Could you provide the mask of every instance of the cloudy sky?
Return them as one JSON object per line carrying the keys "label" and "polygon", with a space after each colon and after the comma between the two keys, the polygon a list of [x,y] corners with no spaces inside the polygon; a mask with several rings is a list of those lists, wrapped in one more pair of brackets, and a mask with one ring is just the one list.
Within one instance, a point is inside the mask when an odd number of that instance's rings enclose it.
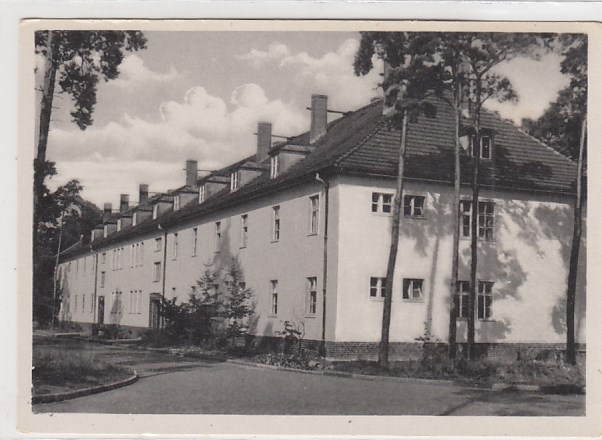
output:
{"label": "cloudy sky", "polygon": [[[70,120],[71,105],[67,95],[55,98],[48,149],[48,159],[56,162],[58,173],[49,183],[52,188],[73,178],[79,179],[84,186],[83,196],[101,207],[105,201],[117,206],[120,193],[130,193],[132,201],[137,201],[138,183],[149,183],[151,192],[162,191],[182,185],[184,181],[184,164],[187,159],[197,159],[201,169],[215,169],[253,153],[255,148],[255,130],[258,120],[272,122],[274,134],[290,136],[308,129],[310,95],[315,92],[329,95],[329,108],[346,111],[360,108],[380,92],[376,87],[382,67],[378,65],[368,76],[357,78],[353,73],[352,63],[359,41],[359,34],[335,32],[147,32],[148,49],[127,56],[120,67],[120,78],[99,85],[93,125],[82,132]],[[511,79],[520,97],[519,105],[491,103],[489,107],[518,122],[524,117],[537,118],[569,81],[559,71],[559,57],[548,54],[540,60],[518,59],[500,66],[499,71]]]}

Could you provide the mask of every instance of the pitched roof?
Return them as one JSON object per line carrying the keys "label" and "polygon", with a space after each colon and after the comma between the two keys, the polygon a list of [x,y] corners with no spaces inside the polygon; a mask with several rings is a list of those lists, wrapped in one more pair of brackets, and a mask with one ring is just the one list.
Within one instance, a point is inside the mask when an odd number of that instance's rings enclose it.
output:
{"label": "pitched roof", "polygon": [[[176,211],[170,211],[154,220],[150,218],[93,242],[94,248],[118,242],[127,237],[138,235],[194,218],[293,186],[301,182],[314,180],[317,172],[355,173],[395,178],[397,171],[397,161],[400,136],[399,131],[389,129],[382,113],[382,101],[376,101],[328,124],[328,132],[312,145],[312,152],[273,180],[265,169],[254,179],[232,193],[227,186],[200,204],[194,202]],[[495,114],[484,112],[481,119],[483,128],[493,134],[493,158],[482,162],[481,182],[484,187],[531,192],[538,191],[571,196],[574,192],[574,183],[576,176],[576,164]],[[454,115],[452,109],[442,101],[433,101],[437,108],[436,118],[422,116],[408,124],[406,178],[411,179],[452,183],[453,175]],[[199,183],[213,176],[218,177],[234,167],[253,161],[255,156],[250,156],[211,175],[200,178]],[[462,157],[462,181],[468,185],[472,171],[469,157]],[[309,136],[307,132],[289,140],[288,145],[309,145]],[[73,252],[62,252],[66,257]],[[89,247],[83,245],[78,251]]]}

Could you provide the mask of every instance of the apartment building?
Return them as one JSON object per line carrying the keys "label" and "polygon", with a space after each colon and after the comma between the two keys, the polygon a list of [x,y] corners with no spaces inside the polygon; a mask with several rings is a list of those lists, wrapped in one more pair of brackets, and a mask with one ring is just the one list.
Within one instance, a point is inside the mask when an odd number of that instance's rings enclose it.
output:
{"label": "apartment building", "polygon": [[[258,123],[256,154],[200,178],[195,160],[187,161],[184,186],[149,198],[148,185],[140,185],[138,205],[130,206],[128,196],[123,194],[117,214],[106,204],[103,221],[87,239],[62,252],[59,274],[63,298],[61,319],[89,326],[94,323],[119,324],[135,333],[159,326],[160,297],[185,299],[207,267],[221,274],[233,262],[241,269],[246,287],[253,291],[254,313],[252,333],[261,338],[277,337],[286,320],[301,325],[308,344],[324,341],[330,358],[375,358],[380,334],[400,132],[390,128],[382,114],[382,100],[328,122],[327,96],[312,95],[310,131],[274,144],[270,123]],[[484,137],[478,146],[468,133],[462,140],[467,152],[462,161],[459,293],[454,297],[458,310],[458,342],[466,341],[470,248],[471,148],[479,148],[482,186],[478,217],[479,242],[476,341],[494,350],[512,352],[518,347],[548,348],[563,344],[567,270],[572,236],[572,207],[577,165],[498,116],[487,112],[482,119]],[[437,107],[436,117],[420,117],[409,124],[402,221],[392,305],[391,336],[393,357],[415,356],[420,339],[447,341],[449,317],[453,222],[453,112],[443,101],[432,101]],[[577,340],[585,345],[585,239],[582,246],[577,303]]]}

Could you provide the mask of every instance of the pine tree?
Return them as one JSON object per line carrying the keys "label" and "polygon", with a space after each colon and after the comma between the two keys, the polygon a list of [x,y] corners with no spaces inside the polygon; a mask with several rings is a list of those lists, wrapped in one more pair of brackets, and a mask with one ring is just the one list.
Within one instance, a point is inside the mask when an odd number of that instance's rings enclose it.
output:
{"label": "pine tree", "polygon": [[248,319],[252,312],[249,301],[252,295],[251,289],[246,288],[244,284],[241,280],[240,272],[236,264],[233,264],[229,267],[227,275],[228,279],[227,286],[227,297],[224,304],[224,312],[228,325],[226,332],[227,337],[235,347],[237,339],[248,334],[249,328]]}

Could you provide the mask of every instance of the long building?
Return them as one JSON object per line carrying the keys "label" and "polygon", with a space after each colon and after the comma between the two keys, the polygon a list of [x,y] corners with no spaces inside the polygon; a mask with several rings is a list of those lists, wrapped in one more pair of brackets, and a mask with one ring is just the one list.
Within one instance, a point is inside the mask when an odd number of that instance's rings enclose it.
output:
{"label": "long building", "polygon": [[[221,274],[233,261],[241,268],[245,285],[253,291],[254,315],[251,333],[266,340],[278,336],[286,320],[303,327],[307,345],[325,343],[327,358],[375,358],[380,338],[387,261],[390,245],[393,195],[395,191],[400,132],[388,125],[381,99],[330,122],[326,95],[312,95],[310,131],[274,144],[269,122],[258,123],[256,154],[200,178],[195,160],[187,160],[184,186],[149,198],[148,185],[141,184],[137,204],[130,206],[128,196],[122,195],[118,214],[107,203],[103,221],[88,238],[63,252],[58,273],[62,289],[61,319],[89,327],[94,323],[117,324],[134,333],[161,326],[159,308],[161,297],[185,301],[207,267]],[[516,351],[561,348],[565,338],[565,301],[577,164],[491,112],[482,114],[482,141],[478,146],[467,133],[463,139],[460,241],[459,292],[454,298],[458,309],[457,341],[466,341],[470,268],[471,148],[478,148],[481,166],[481,195],[479,201],[478,297],[476,303],[476,341],[491,354],[516,355]],[[408,125],[402,220],[394,282],[390,338],[392,358],[418,355],[419,340],[448,341],[453,222],[454,112],[445,102],[434,100],[436,115],[422,116]],[[585,241],[582,246],[576,311],[577,341],[585,347]]]}

